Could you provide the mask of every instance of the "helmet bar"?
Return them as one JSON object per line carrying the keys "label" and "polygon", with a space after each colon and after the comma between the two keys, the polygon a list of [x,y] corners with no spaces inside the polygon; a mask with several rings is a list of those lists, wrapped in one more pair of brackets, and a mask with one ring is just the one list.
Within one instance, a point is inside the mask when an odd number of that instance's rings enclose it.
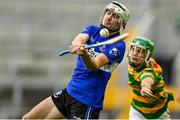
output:
{"label": "helmet bar", "polygon": [[[133,56],[130,54],[132,54],[132,50],[135,51],[138,49],[140,49],[139,55],[140,54],[145,54],[146,57],[147,53],[147,52],[145,48],[141,46],[135,45],[130,44],[132,45],[129,47],[129,54],[130,52],[129,56]],[[144,51],[146,52],[143,52]]]}

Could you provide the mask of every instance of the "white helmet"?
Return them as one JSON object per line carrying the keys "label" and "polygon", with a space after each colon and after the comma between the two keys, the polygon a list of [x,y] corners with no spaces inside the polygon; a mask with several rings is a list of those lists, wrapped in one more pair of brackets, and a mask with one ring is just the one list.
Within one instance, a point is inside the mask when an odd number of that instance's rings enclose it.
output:
{"label": "white helmet", "polygon": [[102,20],[104,16],[104,14],[105,14],[107,10],[112,11],[119,16],[119,22],[121,22],[120,29],[121,31],[121,27],[123,31],[124,30],[128,21],[130,16],[130,12],[127,8],[127,7],[122,4],[121,3],[116,1],[113,1],[105,7],[104,13],[103,13],[101,18],[100,21],[102,24]]}

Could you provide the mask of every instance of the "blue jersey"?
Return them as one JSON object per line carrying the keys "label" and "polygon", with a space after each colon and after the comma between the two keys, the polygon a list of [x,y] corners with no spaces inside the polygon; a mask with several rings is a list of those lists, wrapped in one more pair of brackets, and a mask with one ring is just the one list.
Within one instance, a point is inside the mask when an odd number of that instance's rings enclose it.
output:
{"label": "blue jersey", "polygon": [[[111,76],[111,74],[122,60],[124,56],[126,46],[124,41],[121,41],[111,45],[105,45],[98,47],[92,48],[87,50],[92,57],[94,57],[100,53],[102,53],[108,58],[109,62],[108,64],[104,66],[97,70],[91,71],[89,71],[83,63],[81,56],[78,56],[77,60],[76,67],[73,74],[71,79],[67,87],[67,91],[70,95],[78,100],[83,103],[89,106],[89,107],[93,107],[98,109],[102,109],[103,105],[104,95],[107,83]],[[87,43],[88,45],[95,44],[99,42],[103,42],[119,35],[119,33],[118,33],[106,38],[102,38],[99,33],[100,29],[101,31],[101,26],[96,26],[90,25],[92,26],[88,26],[81,32],[89,35],[89,39]]]}

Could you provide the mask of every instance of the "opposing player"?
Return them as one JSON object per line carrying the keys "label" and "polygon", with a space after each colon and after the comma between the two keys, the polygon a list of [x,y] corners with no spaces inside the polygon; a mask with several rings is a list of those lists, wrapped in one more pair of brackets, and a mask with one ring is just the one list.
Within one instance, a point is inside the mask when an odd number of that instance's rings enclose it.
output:
{"label": "opposing player", "polygon": [[[69,83],[66,88],[55,93],[51,96],[41,102],[36,106],[29,112],[23,116],[23,119],[37,119],[48,118],[52,119],[57,118],[62,118],[74,119],[78,118],[85,119],[98,119],[100,114],[100,110],[102,110],[103,106],[104,95],[107,83],[111,76],[111,74],[122,60],[123,59],[126,47],[124,41],[119,42],[112,45],[108,45],[94,48],[93,49],[85,50],[82,44],[93,44],[105,41],[120,35],[120,31],[124,30],[128,21],[129,17],[129,10],[122,4],[116,1],[114,1],[107,5],[104,11],[100,20],[100,26],[91,25],[87,26],[82,32],[75,37],[72,43],[69,48],[72,54],[77,54],[78,56],[77,60],[76,67]],[[102,28],[107,28],[109,32],[109,36],[105,38],[99,35]]]}
{"label": "opposing player", "polygon": [[[168,103],[169,101],[174,99],[172,94],[166,91],[165,88],[165,84],[162,75],[162,70],[161,68],[155,60],[151,57],[153,52],[154,47],[154,43],[150,40],[146,38],[142,37],[135,37],[130,44],[128,52],[128,59],[129,63],[128,68],[129,79],[128,82],[129,84],[132,88],[132,100],[129,115],[129,119],[132,120],[137,119],[135,120],[146,119],[169,119],[169,115],[167,111],[168,109]],[[152,97],[147,96],[147,94],[153,95],[153,96],[158,99],[155,99]]]}

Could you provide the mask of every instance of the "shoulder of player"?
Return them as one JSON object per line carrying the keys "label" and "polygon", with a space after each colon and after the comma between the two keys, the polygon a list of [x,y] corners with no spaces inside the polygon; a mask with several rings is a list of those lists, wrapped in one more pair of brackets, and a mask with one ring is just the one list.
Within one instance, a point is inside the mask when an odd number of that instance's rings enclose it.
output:
{"label": "shoulder of player", "polygon": [[102,28],[98,25],[89,25],[85,27],[88,27],[94,30],[100,30]]}
{"label": "shoulder of player", "polygon": [[162,72],[162,70],[161,66],[152,58],[151,57],[145,69],[143,70],[146,71],[150,72],[151,70],[151,72],[160,73]]}

